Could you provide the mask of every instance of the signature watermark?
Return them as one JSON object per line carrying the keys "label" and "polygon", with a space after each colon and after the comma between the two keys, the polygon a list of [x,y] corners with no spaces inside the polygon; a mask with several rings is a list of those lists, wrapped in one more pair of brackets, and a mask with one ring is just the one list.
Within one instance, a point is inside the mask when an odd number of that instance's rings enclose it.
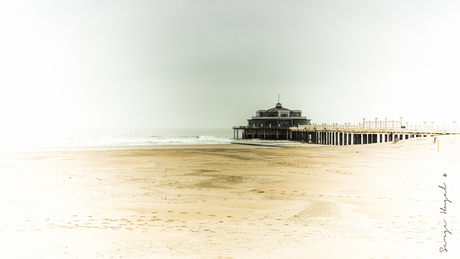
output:
{"label": "signature watermark", "polygon": [[[447,215],[447,205],[448,203],[452,203],[447,196],[447,186],[445,182],[444,181],[443,185],[439,185],[439,189],[440,188],[444,190],[444,196],[443,207],[440,208],[440,213],[443,214]],[[439,248],[439,252],[448,252],[446,239],[448,234],[453,234],[448,230],[447,226],[447,222],[444,218],[444,226],[443,237],[444,245]],[[445,172],[442,176],[447,177],[447,175]]]}

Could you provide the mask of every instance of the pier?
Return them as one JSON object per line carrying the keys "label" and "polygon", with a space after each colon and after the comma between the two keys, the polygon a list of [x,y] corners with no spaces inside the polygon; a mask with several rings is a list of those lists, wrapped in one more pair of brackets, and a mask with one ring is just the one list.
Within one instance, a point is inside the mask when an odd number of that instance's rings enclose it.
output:
{"label": "pier", "polygon": [[356,124],[349,124],[351,123],[341,124],[336,123],[330,124],[317,124],[299,125],[291,127],[285,127],[279,126],[275,127],[269,126],[258,125],[239,126],[233,127],[234,131],[234,139],[251,139],[255,138],[262,139],[299,141],[304,143],[330,145],[344,145],[367,144],[391,142],[422,137],[429,137],[441,135],[456,135],[460,133],[457,122],[439,125],[432,123],[415,124],[403,123],[401,116],[400,120],[380,120],[376,119],[371,121],[364,119],[362,123]]}
{"label": "pier", "polygon": [[284,107],[279,102],[279,95],[278,102],[275,107],[267,110],[258,110],[254,116],[247,120],[247,126],[237,126],[233,127],[234,133],[234,139],[253,139],[276,140],[290,140],[305,143],[329,145],[343,145],[366,144],[390,142],[396,142],[401,140],[431,136],[460,134],[457,123],[455,121],[450,124],[435,125],[434,122],[419,124],[410,124],[407,122],[403,123],[402,117],[398,120],[378,119],[370,120],[363,119],[362,123],[356,124],[347,123],[343,124],[334,123],[330,124],[311,124],[311,120],[302,115],[302,111],[298,110],[291,110]]}
{"label": "pier", "polygon": [[449,135],[460,134],[456,121],[451,124],[435,125],[434,122],[419,124],[402,123],[402,116],[399,121],[378,120],[368,121],[364,118],[362,123],[356,124],[323,124],[301,125],[290,128],[290,140],[307,143],[329,145],[345,145],[366,144],[390,142],[391,141],[395,142],[400,140],[441,135]]}

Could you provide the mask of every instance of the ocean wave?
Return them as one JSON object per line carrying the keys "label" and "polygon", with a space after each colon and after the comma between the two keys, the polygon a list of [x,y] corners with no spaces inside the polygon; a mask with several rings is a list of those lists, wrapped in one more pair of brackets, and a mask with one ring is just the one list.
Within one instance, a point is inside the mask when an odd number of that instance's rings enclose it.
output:
{"label": "ocean wave", "polygon": [[8,143],[1,141],[2,147],[81,147],[90,146],[94,147],[99,146],[142,146],[165,145],[195,145],[218,144],[230,144],[234,140],[228,137],[231,133],[220,129],[215,131],[209,130],[203,131],[206,133],[201,135],[199,130],[191,131],[187,134],[186,130],[184,129],[179,132],[173,130],[156,133],[154,130],[142,132],[93,132],[75,132],[68,134],[62,134],[58,136],[54,136],[26,138],[19,136],[14,139],[10,138]]}

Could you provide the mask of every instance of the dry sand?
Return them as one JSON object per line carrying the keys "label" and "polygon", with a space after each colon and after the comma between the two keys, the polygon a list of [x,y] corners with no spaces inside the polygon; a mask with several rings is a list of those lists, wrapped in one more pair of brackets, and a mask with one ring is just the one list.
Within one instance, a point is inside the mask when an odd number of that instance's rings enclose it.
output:
{"label": "dry sand", "polygon": [[[111,148],[85,148],[42,150],[3,151],[0,155],[0,258],[460,258],[459,206],[460,168],[460,137],[441,137],[440,152],[432,138],[414,139],[393,143],[347,146],[306,145],[283,147],[271,147],[228,145]],[[446,214],[441,213],[446,197],[453,203],[446,201]],[[448,252],[438,252],[445,244]],[[446,184],[446,191],[438,187]]]}

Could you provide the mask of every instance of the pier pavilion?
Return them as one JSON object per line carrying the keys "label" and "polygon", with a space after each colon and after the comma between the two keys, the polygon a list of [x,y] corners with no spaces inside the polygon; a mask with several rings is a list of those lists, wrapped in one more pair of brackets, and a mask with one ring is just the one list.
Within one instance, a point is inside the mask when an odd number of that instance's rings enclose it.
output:
{"label": "pier pavilion", "polygon": [[255,138],[277,140],[285,140],[292,139],[292,132],[290,129],[293,127],[298,127],[310,124],[310,120],[303,116],[301,110],[292,110],[282,107],[282,104],[278,102],[275,107],[267,110],[257,110],[256,115],[248,119],[248,126],[241,126],[233,127],[234,131],[234,138],[238,139],[240,134],[239,131],[242,130],[242,139],[250,139]]}

